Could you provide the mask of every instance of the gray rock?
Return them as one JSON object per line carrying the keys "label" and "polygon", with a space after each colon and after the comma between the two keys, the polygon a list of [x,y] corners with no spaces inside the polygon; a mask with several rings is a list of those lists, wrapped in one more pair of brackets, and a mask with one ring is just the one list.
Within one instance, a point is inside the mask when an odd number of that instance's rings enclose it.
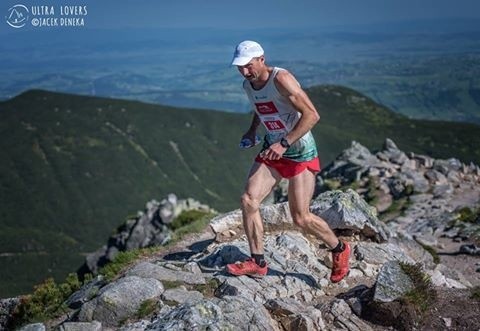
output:
{"label": "gray rock", "polygon": [[433,270],[428,270],[427,273],[430,277],[431,281],[434,286],[441,287],[454,288],[461,289],[465,289],[468,287],[459,281],[448,277],[444,275],[440,269],[437,268]]}
{"label": "gray rock", "polygon": [[180,303],[199,301],[203,299],[203,294],[197,291],[189,291],[184,287],[178,287],[180,288],[169,289],[164,292],[161,297],[163,301],[164,300],[177,303],[177,304]]}
{"label": "gray rock", "polygon": [[390,261],[383,265],[377,277],[373,300],[376,302],[391,302],[400,298],[409,291],[415,287],[409,276],[404,273],[400,265],[397,261]]}
{"label": "gray rock", "polygon": [[418,160],[419,164],[420,165],[427,169],[429,169],[433,167],[433,165],[434,159],[428,156],[422,155],[414,155],[413,158],[417,160]]}
{"label": "gray rock", "polygon": [[430,169],[425,172],[424,176],[434,184],[438,184],[443,185],[448,183],[447,178],[445,175],[438,171],[433,169]]}
{"label": "gray rock", "polygon": [[60,331],[102,331],[102,325],[100,322],[96,321],[91,321],[93,322],[66,322],[61,325],[58,329]]}
{"label": "gray rock", "polygon": [[81,307],[78,318],[82,322],[86,322],[96,320],[108,325],[114,326],[118,326],[120,322],[135,315],[143,302],[150,299],[154,299],[160,297],[164,290],[163,286],[158,280],[150,278],[142,278],[135,276],[126,276],[106,286],[101,289],[98,296],[92,300],[86,303]]}
{"label": "gray rock", "polygon": [[383,244],[368,242],[359,242],[354,249],[354,253],[358,261],[364,261],[371,264],[376,264],[378,265],[386,263],[388,261],[401,261],[407,263],[415,263],[415,261],[404,252],[399,246],[392,243],[387,243]]}
{"label": "gray rock", "polygon": [[206,282],[205,278],[201,274],[193,273],[182,271],[174,271],[158,265],[152,263],[146,262],[141,262],[133,267],[133,268],[126,273],[126,275],[131,276],[136,276],[148,279],[155,279],[159,281],[166,281],[175,282],[180,281],[189,284],[205,284]]}
{"label": "gray rock", "polygon": [[399,150],[396,144],[390,138],[386,138],[383,145],[383,150],[385,150],[394,151]]}
{"label": "gray rock", "polygon": [[445,198],[451,195],[454,191],[453,185],[449,183],[447,184],[439,185],[435,185],[433,189],[433,193],[434,197],[439,198]]}
{"label": "gray rock", "polygon": [[96,275],[97,274],[101,266],[105,264],[104,260],[107,252],[107,246],[105,245],[101,247],[101,248],[94,252],[87,255],[85,261],[85,265],[89,272],[90,272]]}
{"label": "gray rock", "polygon": [[101,287],[103,287],[106,283],[103,278],[103,276],[99,275],[91,281],[86,284],[81,288],[70,296],[65,303],[69,308],[76,309],[80,308],[82,304],[90,300],[97,295]]}
{"label": "gray rock", "polygon": [[436,170],[440,172],[445,175],[447,175],[449,171],[453,170],[454,171],[459,171],[462,167],[462,163],[457,159],[452,158],[447,160],[443,160],[437,159],[439,160],[434,160],[433,167]]}
{"label": "gray rock", "polygon": [[29,324],[24,326],[17,331],[45,331],[46,329],[45,325],[42,323],[32,323],[34,324]]}
{"label": "gray rock", "polygon": [[326,330],[339,330],[362,331],[372,331],[373,329],[366,323],[354,314],[352,312],[348,304],[344,300],[340,299],[335,299],[330,302],[322,307],[321,306],[321,310],[325,318],[328,323]]}
{"label": "gray rock", "polygon": [[455,269],[449,268],[447,266],[442,264],[438,264],[435,268],[434,270],[437,270],[441,272],[446,278],[448,284],[448,280],[452,280],[458,282],[464,286],[462,287],[469,288],[473,287],[472,285],[466,278],[462,273]]}
{"label": "gray rock", "polygon": [[262,305],[242,297],[227,297],[220,299],[215,298],[208,300],[205,299],[198,302],[184,304],[176,307],[166,313],[159,316],[146,330],[216,330],[277,330],[276,323],[270,316],[267,311]]}
{"label": "gray rock", "polygon": [[324,330],[326,327],[320,310],[312,306],[306,306],[297,300],[290,298],[283,298],[281,299],[276,299],[268,300],[265,304],[265,306],[280,324],[283,330],[290,330],[294,331],[299,330]]}
{"label": "gray rock", "polygon": [[408,238],[403,236],[399,236],[390,239],[390,243],[398,246],[410,259],[405,258],[399,260],[408,263],[420,263],[425,266],[430,268],[434,268],[435,264],[432,255],[421,246],[417,241],[412,238]]}
{"label": "gray rock", "polygon": [[223,214],[217,216],[213,218],[210,222],[210,226],[215,233],[221,233],[228,230],[236,227],[242,224],[242,214],[240,209],[238,209],[233,211]]}
{"label": "gray rock", "polygon": [[384,141],[383,151],[376,154],[378,158],[380,153],[381,154],[384,160],[388,160],[390,162],[401,165],[405,163],[408,159],[408,158],[405,153],[398,149],[396,145],[391,139],[387,138],[385,142]]}
{"label": "gray rock", "polygon": [[428,180],[425,177],[422,173],[408,169],[403,172],[403,174],[406,178],[411,180],[413,183],[414,192],[419,193],[425,193],[429,191],[430,187]]}
{"label": "gray rock", "polygon": [[380,191],[376,204],[375,202],[375,206],[378,212],[381,213],[389,209],[393,202],[393,198],[392,195],[384,193],[380,189],[379,193]]}
{"label": "gray rock", "polygon": [[118,331],[142,331],[146,330],[149,325],[151,325],[151,322],[146,320],[141,320],[136,322],[127,324],[118,329]]}
{"label": "gray rock", "polygon": [[474,244],[464,244],[459,248],[459,252],[464,254],[473,255],[479,255],[480,257],[480,247],[479,247]]}
{"label": "gray rock", "polygon": [[331,191],[323,193],[316,198],[312,203],[310,208],[313,213],[323,218],[329,225],[333,229],[350,229],[359,232],[366,237],[381,242],[386,241],[389,235],[384,225],[380,223],[377,217],[375,208],[367,204],[355,191],[348,189],[345,193],[341,191]]}
{"label": "gray rock", "polygon": [[[223,271],[225,264],[245,260],[248,256],[248,245],[245,240],[240,239],[220,244],[209,254],[198,263],[207,270],[211,268],[222,272],[215,276],[222,284],[220,287],[233,289],[235,295],[241,296],[262,303],[266,300],[291,296],[307,302],[323,294],[319,284],[320,280],[328,277],[330,271],[319,259],[317,248],[299,232],[293,231],[266,236],[264,244],[265,254],[269,268],[267,275],[260,280],[244,276],[238,277],[227,276]],[[224,294],[222,289],[218,289],[218,296],[222,297]]]}
{"label": "gray rock", "polygon": [[[265,223],[270,224],[292,223],[292,219],[289,210],[288,203],[279,203],[271,205],[261,205],[260,209],[260,213]],[[243,222],[241,210],[237,208],[237,210],[221,215],[217,216],[211,220],[210,225],[215,233],[221,233],[236,227],[241,226]]]}
{"label": "gray rock", "polygon": [[13,312],[20,302],[20,298],[9,298],[5,299],[0,299],[0,330],[7,329],[7,326],[10,322],[11,317]]}
{"label": "gray rock", "polygon": [[355,141],[352,141],[351,147],[345,150],[328,166],[322,171],[322,176],[326,178],[342,178],[349,182],[360,179],[368,170],[371,166],[381,166],[382,162],[373,155],[370,152],[367,148]]}

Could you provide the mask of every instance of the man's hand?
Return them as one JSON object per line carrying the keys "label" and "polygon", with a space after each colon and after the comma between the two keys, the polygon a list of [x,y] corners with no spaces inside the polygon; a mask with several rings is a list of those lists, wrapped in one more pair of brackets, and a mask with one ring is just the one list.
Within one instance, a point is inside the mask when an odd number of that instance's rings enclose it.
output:
{"label": "man's hand", "polygon": [[280,160],[283,155],[286,151],[288,149],[284,147],[278,142],[273,144],[269,147],[269,148],[262,152],[260,155],[261,158],[267,160]]}

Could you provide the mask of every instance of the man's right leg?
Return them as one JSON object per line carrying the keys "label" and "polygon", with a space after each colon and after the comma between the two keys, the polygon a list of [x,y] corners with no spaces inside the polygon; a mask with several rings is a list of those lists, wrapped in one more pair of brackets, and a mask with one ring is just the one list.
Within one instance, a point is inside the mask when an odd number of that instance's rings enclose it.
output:
{"label": "man's right leg", "polygon": [[[244,193],[241,198],[241,206],[244,229],[248,240],[251,256],[262,256],[264,253],[263,238],[263,221],[260,214],[259,209],[261,203],[271,191],[281,178],[277,171],[272,169],[261,163],[254,163],[250,171]],[[258,266],[252,265],[253,259],[251,259],[242,264],[231,264],[227,265],[227,271],[235,275],[248,274],[254,276],[257,274]],[[259,273],[266,273],[266,267],[262,267]]]}

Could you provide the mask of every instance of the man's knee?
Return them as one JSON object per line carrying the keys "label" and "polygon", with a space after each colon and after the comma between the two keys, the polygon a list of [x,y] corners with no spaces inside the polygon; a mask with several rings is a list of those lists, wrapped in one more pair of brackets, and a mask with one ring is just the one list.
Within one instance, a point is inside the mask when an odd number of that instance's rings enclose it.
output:
{"label": "man's knee", "polygon": [[260,205],[260,202],[249,194],[250,193],[245,192],[241,197],[241,203],[242,209],[248,212],[253,212],[258,210]]}
{"label": "man's knee", "polygon": [[301,228],[306,228],[311,222],[312,221],[309,213],[293,213],[292,216],[293,223],[297,226]]}

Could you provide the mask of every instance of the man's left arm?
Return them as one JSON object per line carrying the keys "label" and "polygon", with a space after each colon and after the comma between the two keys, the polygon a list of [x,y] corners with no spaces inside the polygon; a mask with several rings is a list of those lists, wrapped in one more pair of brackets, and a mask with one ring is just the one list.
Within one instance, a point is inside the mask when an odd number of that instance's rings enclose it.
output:
{"label": "man's left arm", "polygon": [[[289,144],[291,145],[307,133],[319,121],[320,117],[315,107],[308,96],[303,90],[298,82],[292,74],[287,71],[281,71],[276,76],[274,82],[280,94],[288,98],[295,109],[302,114],[302,116],[294,127],[285,137]],[[270,146],[270,153],[266,153],[265,157],[269,159],[280,159],[287,149],[279,143],[275,143]]]}

